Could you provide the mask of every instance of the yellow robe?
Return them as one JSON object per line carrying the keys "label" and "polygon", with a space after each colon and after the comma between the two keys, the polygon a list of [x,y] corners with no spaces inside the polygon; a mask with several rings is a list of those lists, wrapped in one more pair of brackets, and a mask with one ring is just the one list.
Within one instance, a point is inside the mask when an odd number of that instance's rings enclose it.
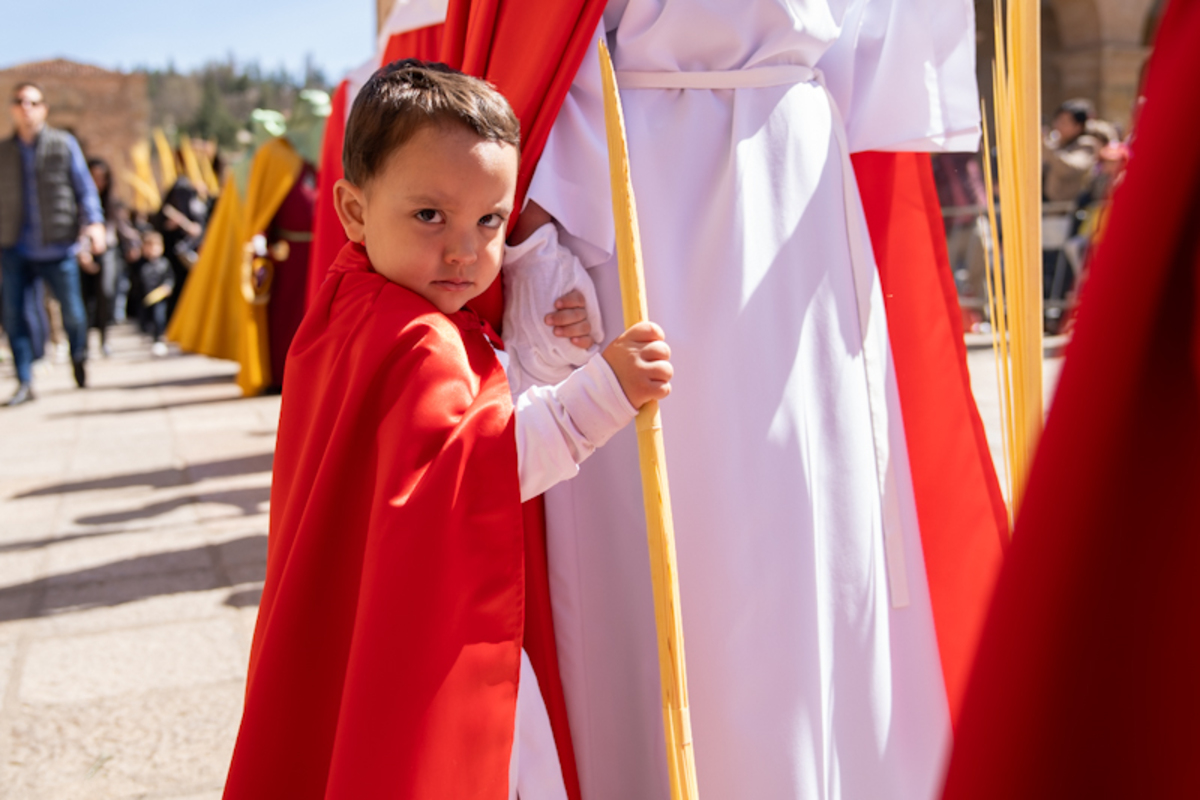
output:
{"label": "yellow robe", "polygon": [[247,301],[246,247],[254,235],[265,231],[299,176],[304,162],[285,138],[275,138],[259,148],[252,164],[246,201],[243,206],[232,178],[227,181],[218,201],[197,262],[188,279],[167,332],[168,337],[186,351],[234,361],[241,365],[236,381],[246,396],[258,395],[271,381],[266,304]]}

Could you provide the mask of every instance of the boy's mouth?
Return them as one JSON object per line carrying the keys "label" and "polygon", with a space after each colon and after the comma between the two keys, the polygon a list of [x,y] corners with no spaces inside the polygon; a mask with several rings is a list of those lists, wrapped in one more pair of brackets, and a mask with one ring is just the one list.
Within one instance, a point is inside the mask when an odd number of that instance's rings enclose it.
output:
{"label": "boy's mouth", "polygon": [[445,291],[454,292],[467,290],[473,286],[475,282],[465,279],[447,279],[432,281],[433,285]]}

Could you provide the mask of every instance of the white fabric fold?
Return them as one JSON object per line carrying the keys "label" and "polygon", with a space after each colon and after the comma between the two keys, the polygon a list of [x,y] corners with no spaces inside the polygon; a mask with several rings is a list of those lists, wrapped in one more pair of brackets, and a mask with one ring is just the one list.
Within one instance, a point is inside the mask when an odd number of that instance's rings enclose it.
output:
{"label": "white fabric fold", "polygon": [[556,336],[552,327],[545,323],[545,315],[555,310],[555,300],[576,289],[583,294],[594,341],[599,342],[604,338],[602,318],[593,283],[578,258],[560,244],[556,226],[549,223],[537,229],[527,240],[516,246],[506,246],[502,275],[505,298],[505,308],[502,327],[506,351],[516,366],[516,372],[510,372],[510,383],[516,395],[533,385],[555,384],[565,380],[573,370],[583,365],[599,351],[599,343],[585,350],[574,345],[569,338]]}
{"label": "white fabric fold", "polygon": [[536,674],[526,651],[522,648],[516,712],[514,723],[514,741],[509,770],[509,800],[568,800],[556,744],[549,716]]}

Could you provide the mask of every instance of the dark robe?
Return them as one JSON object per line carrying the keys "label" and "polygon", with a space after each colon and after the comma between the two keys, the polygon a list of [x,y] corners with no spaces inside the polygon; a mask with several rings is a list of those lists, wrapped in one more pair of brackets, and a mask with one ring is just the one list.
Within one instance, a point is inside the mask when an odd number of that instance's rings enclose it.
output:
{"label": "dark robe", "polygon": [[272,383],[278,386],[283,386],[285,363],[289,347],[304,315],[317,188],[316,174],[312,165],[305,163],[293,187],[280,206],[267,231],[269,247],[280,241],[286,242],[287,257],[274,262],[274,273],[268,310],[268,326]]}

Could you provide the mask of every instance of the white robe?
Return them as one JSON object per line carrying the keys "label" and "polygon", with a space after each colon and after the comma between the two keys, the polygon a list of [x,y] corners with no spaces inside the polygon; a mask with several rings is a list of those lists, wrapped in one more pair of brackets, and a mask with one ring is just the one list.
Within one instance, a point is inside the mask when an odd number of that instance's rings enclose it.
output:
{"label": "white robe", "polygon": [[[651,317],[666,329],[676,371],[673,395],[661,405],[674,512],[699,791],[705,800],[828,798],[928,800],[937,792],[950,729],[879,286],[856,193],[845,204],[843,166],[829,94],[813,81],[763,88],[622,90],[639,212]],[[978,129],[971,0],[616,0],[606,11],[604,24],[618,71],[725,71],[788,63],[820,67],[845,121],[851,149],[975,149]],[[661,800],[667,796],[654,618],[634,435],[627,428],[547,496],[549,559],[560,662],[584,800]],[[565,240],[591,269],[610,336],[621,331],[598,66],[593,51],[586,57],[552,132],[528,195],[561,222]],[[908,586],[908,606],[894,609],[889,599],[883,508],[892,508],[893,564]],[[848,237],[855,237],[869,267],[856,288]],[[889,488],[881,494],[876,458],[883,455]]]}

